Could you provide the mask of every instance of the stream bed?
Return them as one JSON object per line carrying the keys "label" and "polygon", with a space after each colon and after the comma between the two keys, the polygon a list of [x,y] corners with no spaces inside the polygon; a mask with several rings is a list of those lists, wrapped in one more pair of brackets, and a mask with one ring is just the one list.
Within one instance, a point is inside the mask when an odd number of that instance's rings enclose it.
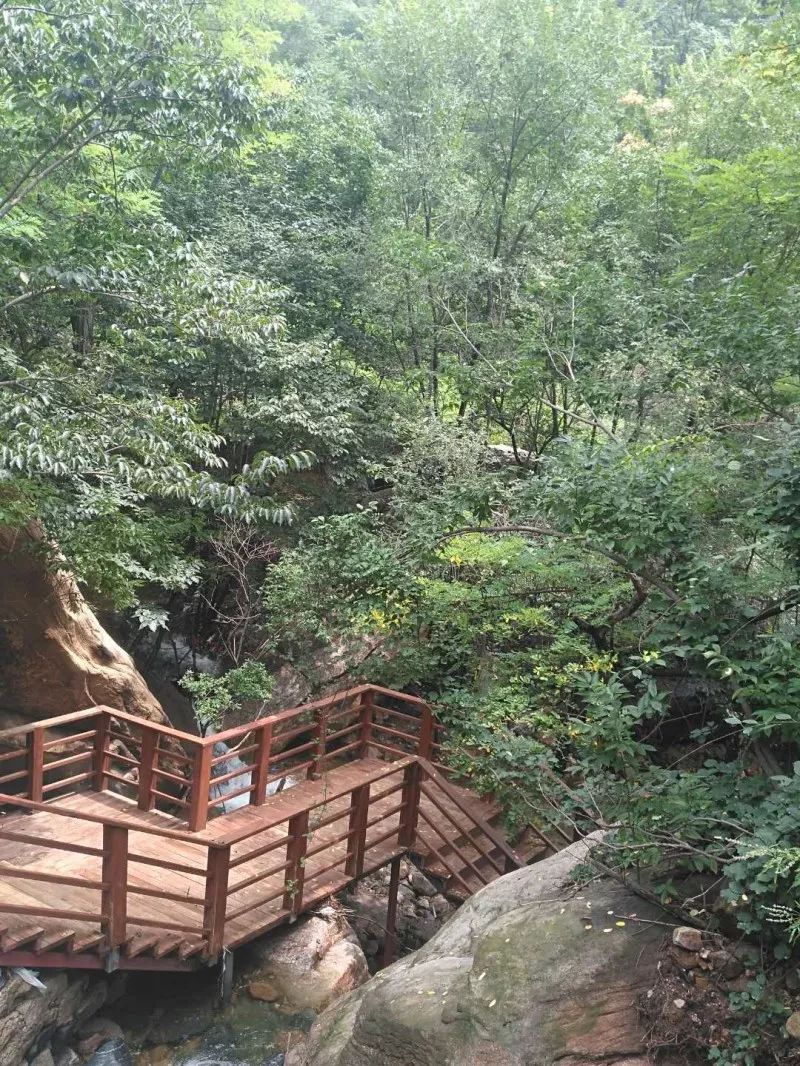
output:
{"label": "stream bed", "polygon": [[[236,989],[231,1004],[223,1010],[216,1006],[216,969],[193,975],[183,975],[179,989],[169,975],[140,975],[131,981],[127,992],[107,1013],[122,1029],[135,1066],[282,1066],[284,1054],[303,1039],[314,1020],[314,1012],[290,1010],[250,998],[245,985]],[[112,1060],[103,1066],[124,1066],[123,1060],[117,1063]]]}

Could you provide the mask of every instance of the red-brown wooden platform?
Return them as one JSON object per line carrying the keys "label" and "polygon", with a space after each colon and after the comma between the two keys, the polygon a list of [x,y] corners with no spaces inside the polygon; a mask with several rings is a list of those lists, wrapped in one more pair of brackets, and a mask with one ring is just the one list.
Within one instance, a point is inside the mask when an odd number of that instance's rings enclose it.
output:
{"label": "red-brown wooden platform", "polygon": [[[439,750],[436,724],[423,701],[374,686],[362,686],[326,700],[252,722],[213,738],[198,738],[106,708],[97,708],[0,734],[0,788],[14,785],[20,792],[0,795],[0,964],[117,969],[188,969],[207,963],[304,911],[409,850],[432,859],[438,871],[465,896],[521,862],[501,833],[488,822],[486,806],[472,794],[449,783],[432,760]],[[230,781],[246,781],[233,794],[247,796],[247,805],[222,814],[216,788]],[[230,754],[213,754],[220,739],[233,746],[245,765],[229,770]],[[267,783],[279,779],[290,783],[282,791],[268,796]]]}

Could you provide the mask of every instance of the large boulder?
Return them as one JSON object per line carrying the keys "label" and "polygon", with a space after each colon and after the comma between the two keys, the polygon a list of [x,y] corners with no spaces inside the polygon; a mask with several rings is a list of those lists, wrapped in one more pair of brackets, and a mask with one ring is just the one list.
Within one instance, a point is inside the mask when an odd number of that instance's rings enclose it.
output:
{"label": "large boulder", "polygon": [[40,977],[45,986],[44,992],[33,986],[16,973],[5,971],[8,975],[0,991],[0,1066],[17,1066],[28,1059],[34,1061],[51,1047],[65,1044],[83,1020],[95,1013],[107,1000],[109,985],[105,977],[60,971],[40,971]]}
{"label": "large boulder", "polygon": [[608,1066],[648,1066],[651,1061],[644,1049],[644,1034],[637,1010],[637,998],[651,980],[664,930],[664,915],[614,882],[595,883],[584,893],[575,889],[569,874],[587,852],[583,841],[544,861],[502,877],[479,892],[425,945],[329,1008],[315,1022],[305,1048],[291,1059],[306,1066],[485,1066],[585,1066],[601,1062]]}
{"label": "large boulder", "polygon": [[366,958],[352,929],[334,907],[327,907],[318,915],[302,919],[289,928],[267,938],[254,948],[256,972],[251,975],[248,987],[251,996],[268,1002],[279,1001],[283,1006],[298,1010],[322,1010],[336,999],[363,984],[369,976]]}
{"label": "large boulder", "polygon": [[158,722],[166,722],[165,714],[127,653],[103,629],[81,593],[72,574],[59,568],[59,558],[34,524],[26,529],[0,527],[0,587],[4,601],[0,624],[0,708],[16,713],[3,719],[0,728],[104,704]]}

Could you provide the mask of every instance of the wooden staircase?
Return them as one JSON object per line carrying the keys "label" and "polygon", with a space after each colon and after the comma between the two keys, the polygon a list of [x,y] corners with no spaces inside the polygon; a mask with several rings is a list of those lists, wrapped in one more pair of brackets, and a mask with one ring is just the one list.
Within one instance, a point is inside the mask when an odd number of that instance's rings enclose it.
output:
{"label": "wooden staircase", "polygon": [[[371,872],[410,852],[460,900],[524,861],[497,827],[498,808],[450,782],[435,757],[440,749],[436,722],[422,700],[375,686],[361,686],[321,701],[252,722],[211,738],[199,738],[101,706],[0,734],[0,787],[14,787],[0,799],[0,964],[95,969],[193,969],[290,920]],[[219,789],[227,783],[240,808],[220,813]],[[221,741],[236,751],[236,766],[229,750],[217,754]]]}

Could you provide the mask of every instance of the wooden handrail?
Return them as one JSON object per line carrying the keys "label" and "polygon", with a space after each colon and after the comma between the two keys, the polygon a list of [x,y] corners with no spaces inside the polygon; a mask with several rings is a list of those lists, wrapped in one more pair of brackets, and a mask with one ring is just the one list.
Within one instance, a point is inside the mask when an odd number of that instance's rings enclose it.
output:
{"label": "wooden handrail", "polygon": [[98,705],[87,709],[48,719],[39,720],[29,724],[0,731],[0,744],[4,744],[9,739],[29,733],[37,728],[52,728],[78,721],[96,717],[103,713],[107,709]]}
{"label": "wooden handrail", "polygon": [[423,769],[427,778],[435,782],[448,796],[455,806],[481,830],[503,854],[507,863],[507,869],[518,869],[525,865],[518,855],[511,849],[501,835],[483,818],[468,809],[464,804],[456,789],[425,759],[419,757],[418,761]]}
{"label": "wooden handrail", "polygon": [[[421,811],[421,797],[440,789],[468,825],[476,826],[494,849],[504,856],[507,869],[521,867],[522,861],[490,824],[466,805],[460,795],[429,761],[414,753],[374,769],[357,781],[328,790],[319,784],[298,795],[296,804],[277,803],[270,817],[264,809],[249,825],[223,834],[187,832],[101,814],[90,813],[0,793],[0,802],[103,826],[103,849],[67,844],[67,848],[99,856],[102,866],[100,881],[32,871],[29,879],[101,889],[101,912],[93,917],[86,912],[0,903],[2,912],[97,921],[110,968],[117,966],[119,949],[128,941],[132,925],[197,935],[205,959],[217,958],[226,944],[226,925],[249,912],[281,899],[278,916],[298,915],[304,908],[304,898],[319,899],[319,889],[308,884],[341,864],[342,885],[363,876],[366,853],[394,836],[393,857],[414,848],[415,839],[421,839],[455,879],[470,891],[462,873],[471,869],[479,881],[489,882],[468,853],[472,834],[436,798],[435,805],[469,841],[462,846],[436,826],[437,818]],[[195,867],[154,859],[154,864],[198,874],[205,881],[201,896],[178,894],[129,882],[129,863],[151,861],[145,856],[129,851],[130,832],[198,845],[206,850]],[[128,912],[129,898],[142,896],[191,903],[203,908],[202,927],[193,928],[151,916],[134,917]],[[346,829],[329,836],[315,847],[309,848],[310,813],[349,796],[350,805],[325,817],[317,828],[346,819]],[[230,884],[231,869],[281,847],[286,859],[270,862]],[[229,911],[229,897],[261,883],[268,891]],[[232,847],[258,835],[263,843],[232,861]],[[419,829],[420,818],[445,841],[441,853]],[[397,815],[397,824],[367,842],[369,828]],[[288,832],[279,840],[263,844],[264,834],[288,823]],[[370,807],[397,792],[401,793],[398,803],[385,804],[371,820]],[[26,840],[57,851],[61,842],[22,834]],[[400,775],[401,780],[376,792],[371,788],[376,782]],[[462,864],[463,871],[450,864],[445,855],[448,845]],[[204,763],[210,759],[211,748],[198,746],[198,756]],[[24,866],[11,873],[25,880]],[[316,862],[307,868],[307,860],[314,856]]]}
{"label": "wooden handrail", "polygon": [[235,727],[230,728],[207,738],[207,742],[226,742],[237,738],[270,722],[274,725],[328,705],[351,698],[375,687],[365,684],[308,703],[295,706]]}
{"label": "wooden handrail", "polygon": [[[288,758],[286,773],[305,771],[313,778],[327,770],[331,757],[366,757],[372,744],[390,751],[394,747],[373,739],[373,729],[393,730],[376,722],[376,715],[397,715],[405,722],[418,722],[418,734],[412,725],[402,735],[402,747],[394,755],[417,754],[423,757],[432,757],[435,725],[429,705],[420,698],[377,685],[364,684],[264,717],[204,738],[106,705],[102,705],[0,732],[0,744],[25,737],[27,750],[26,767],[11,780],[18,780],[21,794],[33,801],[42,801],[48,792],[89,781],[95,791],[104,791],[110,783],[118,781],[134,794],[140,809],[146,811],[173,802],[169,792],[158,787],[163,779],[189,788],[189,797],[173,800],[188,807],[187,820],[191,832],[202,831],[213,808],[214,767],[224,761],[224,756],[213,757],[213,746],[255,736],[253,761],[241,770],[250,775],[250,783],[235,794],[248,796],[249,804],[260,807],[266,800],[271,765]],[[45,742],[45,731],[89,720],[95,721],[92,768],[84,775],[44,784],[49,767],[44,754],[52,742]],[[119,754],[119,759],[138,770],[138,784],[125,778],[112,765],[111,738],[128,739],[113,726],[117,723],[133,726],[131,741],[141,745],[133,760]],[[188,763],[185,779],[160,768],[159,759],[172,757],[163,745],[166,740],[184,749],[174,757]],[[376,696],[387,697],[418,709],[413,715],[377,704]],[[315,735],[309,744],[282,746],[307,729]],[[353,721],[343,729],[328,729],[328,718],[349,720],[352,715]],[[312,720],[293,729],[279,731],[280,724],[308,718]],[[289,763],[305,750],[310,753],[300,766]],[[354,734],[351,743],[334,745],[348,731]]]}
{"label": "wooden handrail", "polygon": [[[494,828],[467,808],[456,791],[427,758],[433,752],[436,723],[426,701],[376,685],[364,684],[206,737],[200,737],[103,705],[0,732],[0,743],[26,738],[19,751],[26,767],[23,796],[0,792],[0,804],[102,826],[103,848],[64,845],[101,859],[101,908],[97,919],[112,967],[134,924],[195,933],[202,938],[204,956],[215,958],[225,946],[226,923],[252,909],[282,898],[282,912],[297,915],[303,908],[307,856],[335,856],[327,865],[316,860],[307,878],[312,881],[342,863],[345,881],[358,879],[366,866],[365,853],[396,835],[398,854],[413,847],[418,830],[423,780],[441,788],[453,805],[505,858],[507,869],[522,864]],[[391,752],[392,761],[367,771],[357,784],[298,792],[296,804],[280,803],[236,829],[205,830],[216,766],[223,765],[226,758],[212,755],[214,746],[253,734],[243,772],[250,773],[250,784],[232,794],[247,794],[252,808],[263,808],[271,779],[307,768],[312,779],[325,773],[331,757],[367,758],[374,748]],[[205,880],[203,896],[189,901],[203,906],[203,927],[195,930],[146,916],[138,919],[128,913],[128,897],[141,895],[182,901],[184,897],[147,887],[133,888],[129,881],[129,864],[151,860],[129,849],[130,832],[207,849],[199,853],[196,872]],[[132,789],[139,811],[150,811],[159,800],[170,803],[170,796],[158,788],[163,779],[181,786],[185,772],[189,795],[181,801],[187,810],[188,829],[174,829],[104,813],[93,813],[45,799],[48,791],[89,779],[96,792],[117,781]],[[347,829],[309,850],[309,819],[312,811],[350,796],[350,805],[321,824],[346,819]],[[45,731],[91,721],[95,728],[78,730],[78,738],[88,742],[87,751],[46,762],[48,749],[71,740],[70,734],[48,742]],[[270,880],[283,869],[283,887],[276,893],[272,879],[267,895],[228,914],[228,896],[246,887]],[[285,861],[272,863],[229,886],[230,870],[274,848],[285,847]],[[231,847],[289,822],[286,837],[231,860]],[[130,739],[140,750],[118,758],[138,772],[138,783],[121,776],[113,762],[115,739],[129,740],[123,722],[132,726]],[[92,759],[87,773],[48,782],[48,767],[58,771],[82,759]],[[17,832],[8,834],[57,852],[61,842]],[[368,830],[382,820],[398,817],[397,824],[367,842]],[[371,805],[398,791],[400,802],[379,808],[379,817],[370,818]],[[382,744],[372,733],[377,729],[399,738],[402,747]],[[173,747],[181,772],[160,768],[159,758],[169,759]],[[153,858],[153,864],[193,873],[194,867]],[[69,917],[68,912],[31,907],[25,913]],[[376,791],[371,786],[389,777],[399,777],[395,785]],[[31,872],[31,879],[58,881],[55,874]],[[23,913],[16,904],[0,904],[0,912]],[[240,771],[226,770],[218,775],[222,781],[234,779]],[[308,899],[319,899],[319,888],[308,886]],[[397,716],[400,729],[380,724]],[[384,706],[390,699],[406,710]],[[280,760],[286,769],[270,774]],[[456,848],[468,866],[474,864]],[[300,719],[300,725],[279,728]]]}
{"label": "wooden handrail", "polygon": [[0,746],[13,737],[25,735],[38,728],[51,729],[82,720],[106,714],[139,727],[144,726],[173,739],[194,746],[212,746],[216,743],[232,740],[269,723],[276,724],[322,707],[347,700],[364,693],[377,693],[430,710],[429,704],[421,698],[373,684],[361,684],[350,689],[304,704],[298,705],[206,737],[201,737],[149,719],[106,705],[100,705],[0,731]]}
{"label": "wooden handrail", "polygon": [[[280,825],[287,821],[287,815],[283,813],[266,820],[259,819],[255,825],[207,838],[218,846],[224,846],[238,844],[251,837],[263,833]],[[362,778],[361,784],[374,783],[388,776],[399,773],[410,763],[415,761],[415,757],[410,756],[388,764],[379,771],[373,771]],[[319,806],[323,806],[343,797],[352,791],[353,786],[349,785],[335,789],[326,790],[322,796],[304,808],[310,811]]]}
{"label": "wooden handrail", "polygon": [[[198,736],[155,721],[131,714],[106,705],[100,705],[98,709],[114,718],[140,727],[145,726],[162,735],[167,736],[174,740],[187,744],[194,747],[206,743],[205,739]],[[41,723],[49,728],[49,721]],[[2,742],[2,736],[0,736],[0,742]]]}
{"label": "wooden handrail", "polygon": [[[45,811],[60,817],[71,818],[92,823],[127,829],[135,832],[213,848],[219,846],[215,840],[206,838],[201,834],[155,826],[145,821],[131,821],[104,815],[98,815],[59,806],[57,802],[48,803],[32,801],[17,796],[0,793],[0,806],[8,805],[36,811]],[[2,826],[2,817],[0,817],[0,826]]]}

